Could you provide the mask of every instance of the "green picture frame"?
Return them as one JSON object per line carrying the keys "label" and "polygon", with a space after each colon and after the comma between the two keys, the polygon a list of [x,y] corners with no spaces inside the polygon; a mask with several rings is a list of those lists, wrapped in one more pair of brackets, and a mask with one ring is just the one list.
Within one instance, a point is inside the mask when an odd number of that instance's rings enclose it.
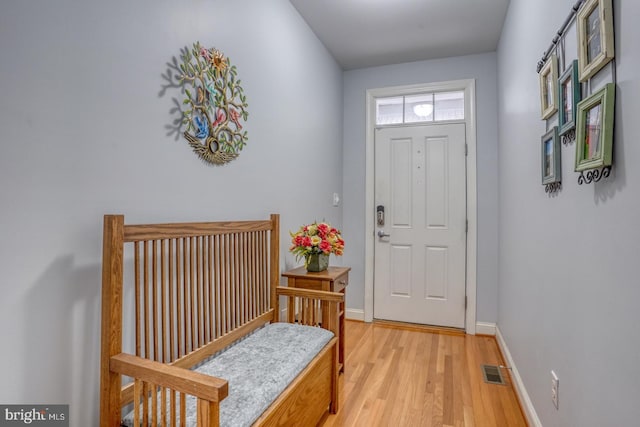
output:
{"label": "green picture frame", "polygon": [[574,60],[568,68],[563,72],[558,81],[558,97],[559,101],[558,110],[558,134],[562,136],[575,129],[577,109],[577,105],[581,100],[581,84],[578,78],[578,61]]}
{"label": "green picture frame", "polygon": [[612,165],[612,153],[614,122],[615,98],[615,83],[607,83],[606,85],[579,103],[577,107],[577,127],[575,167],[576,172],[608,166]]}
{"label": "green picture frame", "polygon": [[615,54],[614,47],[614,34],[613,23],[612,0],[586,0],[581,7],[578,12],[576,20],[577,24],[578,48],[579,72],[579,78],[581,82],[588,80],[605,66],[609,62],[613,59]]}
{"label": "green picture frame", "polygon": [[541,111],[541,119],[549,119],[557,110],[557,96],[558,90],[557,86],[558,82],[557,59],[557,55],[553,54],[546,61],[539,74],[540,91]]}
{"label": "green picture frame", "polygon": [[558,131],[558,127],[555,126],[541,137],[541,166],[542,184],[545,185],[561,182],[561,151]]}

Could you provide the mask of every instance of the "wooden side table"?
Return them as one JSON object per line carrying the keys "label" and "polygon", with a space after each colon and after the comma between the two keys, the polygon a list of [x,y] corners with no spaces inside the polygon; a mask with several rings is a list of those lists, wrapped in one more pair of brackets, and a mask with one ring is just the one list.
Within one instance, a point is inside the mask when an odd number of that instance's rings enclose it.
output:
{"label": "wooden side table", "polygon": [[[348,279],[349,267],[330,267],[326,270],[321,272],[307,272],[304,267],[300,267],[287,271],[281,275],[288,278],[288,287],[336,292],[340,292],[346,295],[346,288],[348,284]],[[338,359],[340,373],[344,371],[344,336],[345,302],[339,304],[339,314]]]}

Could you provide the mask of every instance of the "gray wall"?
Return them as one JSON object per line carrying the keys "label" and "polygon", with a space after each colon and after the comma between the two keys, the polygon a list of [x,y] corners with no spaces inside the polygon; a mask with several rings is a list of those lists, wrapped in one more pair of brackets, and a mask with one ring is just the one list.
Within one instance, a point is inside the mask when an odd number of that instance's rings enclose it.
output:
{"label": "gray wall", "polygon": [[[640,251],[640,232],[638,226],[640,215],[640,145],[637,140],[640,133],[640,79],[637,72],[640,67],[640,28],[636,22],[640,12],[640,2],[614,0],[617,84],[614,148],[614,169],[611,177],[596,184],[579,186],[573,168],[575,144],[562,148],[562,189],[557,196],[548,196],[540,182],[540,138],[546,128],[540,116],[537,62],[574,4],[575,0],[512,0],[498,50],[499,88],[499,163],[500,181],[499,204],[499,300],[498,323],[543,426],[622,426],[639,425],[640,368],[638,355],[640,351],[638,255]],[[560,381],[560,409],[556,410],[551,403],[550,370],[556,371]],[[570,32],[568,42],[575,50],[575,32]]]}
{"label": "gray wall", "polygon": [[[104,213],[123,213],[130,222],[266,218],[270,212],[282,212],[282,268],[294,265],[288,249],[288,231],[315,219],[325,219],[341,227],[342,209],[331,207],[331,193],[342,192],[342,71],[287,0],[133,1],[120,0],[105,2],[32,0],[28,2],[0,2],[0,204],[0,294],[0,403],[70,403],[72,427],[97,425],[99,356],[102,217]],[[237,160],[220,168],[201,163],[183,138],[167,135],[176,89],[162,91],[167,64],[182,48],[196,41],[222,49],[237,66],[249,103],[249,143]]]}
{"label": "gray wall", "polygon": [[344,256],[344,264],[352,267],[347,302],[349,308],[364,309],[364,264],[365,236],[364,217],[368,214],[365,210],[365,99],[367,89],[474,78],[476,82],[477,118],[477,190],[478,198],[477,317],[478,321],[495,322],[497,314],[497,259],[498,243],[497,230],[498,226],[496,214],[498,178],[497,163],[497,61],[495,53],[484,54],[408,63],[348,71],[344,73],[344,230],[349,247]]}

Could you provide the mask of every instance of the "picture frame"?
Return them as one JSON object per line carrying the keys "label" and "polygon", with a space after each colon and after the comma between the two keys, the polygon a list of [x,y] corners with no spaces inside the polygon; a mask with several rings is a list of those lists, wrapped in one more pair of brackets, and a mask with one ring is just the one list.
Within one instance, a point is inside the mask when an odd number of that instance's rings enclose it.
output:
{"label": "picture frame", "polygon": [[612,164],[612,155],[615,97],[615,83],[607,83],[606,85],[579,103],[577,107],[577,118],[575,172],[609,166]]}
{"label": "picture frame", "polygon": [[577,105],[581,100],[581,84],[578,78],[578,61],[574,60],[568,68],[563,72],[558,81],[558,131],[559,136],[563,136],[570,132],[575,130]]}
{"label": "picture frame", "polygon": [[612,4],[612,0],[587,0],[583,5],[578,12],[577,17],[578,53],[579,69],[579,78],[581,82],[586,81],[599,71],[614,58],[614,38]]}
{"label": "picture frame", "polygon": [[558,127],[555,126],[541,137],[541,166],[542,184],[545,185],[556,183],[561,181],[561,151],[558,133]]}
{"label": "picture frame", "polygon": [[553,54],[546,61],[539,74],[540,89],[541,109],[541,115],[542,119],[547,119],[553,115],[557,110],[557,95],[558,91],[557,86],[558,82],[557,59],[557,55]]}

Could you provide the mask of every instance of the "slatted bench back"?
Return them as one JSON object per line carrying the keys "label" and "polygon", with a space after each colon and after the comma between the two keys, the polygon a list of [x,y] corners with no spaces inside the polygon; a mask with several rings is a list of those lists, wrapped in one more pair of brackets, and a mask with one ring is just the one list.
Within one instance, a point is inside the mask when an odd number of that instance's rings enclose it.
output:
{"label": "slatted bench back", "polygon": [[[103,271],[103,325],[108,325],[102,336],[102,357],[107,358],[121,353],[123,336],[135,336],[135,355],[147,359],[182,367],[191,367],[253,330],[274,319],[278,306],[275,290],[279,280],[279,216],[274,214],[270,220],[146,225],[125,225],[123,215],[105,215]],[[123,325],[123,295],[133,295],[133,324]],[[133,384],[122,388],[120,405],[130,403],[133,398]],[[124,271],[123,261],[124,265],[133,271]]]}

